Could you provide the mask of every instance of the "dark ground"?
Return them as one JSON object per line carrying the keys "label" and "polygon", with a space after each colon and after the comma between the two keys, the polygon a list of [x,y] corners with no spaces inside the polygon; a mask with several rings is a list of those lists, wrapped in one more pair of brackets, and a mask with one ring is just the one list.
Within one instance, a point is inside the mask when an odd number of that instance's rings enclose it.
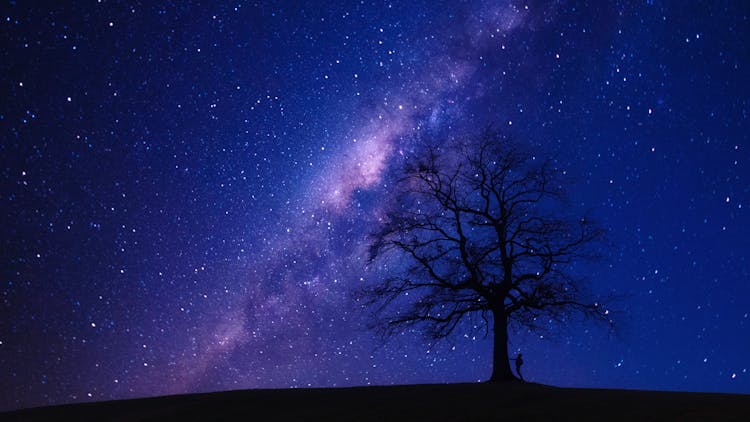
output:
{"label": "dark ground", "polygon": [[146,421],[237,420],[309,421],[420,421],[555,420],[626,420],[630,421],[659,420],[703,421],[726,420],[750,421],[750,395],[555,388],[536,384],[506,383],[427,385],[325,389],[249,390],[67,405],[24,410],[0,414],[0,419],[10,421],[70,420]]}

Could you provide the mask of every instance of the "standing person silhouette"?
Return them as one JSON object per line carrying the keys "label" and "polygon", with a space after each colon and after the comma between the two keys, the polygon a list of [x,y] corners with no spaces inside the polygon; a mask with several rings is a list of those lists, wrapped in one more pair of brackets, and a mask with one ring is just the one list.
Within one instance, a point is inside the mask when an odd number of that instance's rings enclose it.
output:
{"label": "standing person silhouette", "polygon": [[522,354],[519,352],[514,360],[515,360],[515,365],[516,371],[519,377],[522,382],[526,382],[525,381],[521,372],[521,366],[523,365],[523,361]]}

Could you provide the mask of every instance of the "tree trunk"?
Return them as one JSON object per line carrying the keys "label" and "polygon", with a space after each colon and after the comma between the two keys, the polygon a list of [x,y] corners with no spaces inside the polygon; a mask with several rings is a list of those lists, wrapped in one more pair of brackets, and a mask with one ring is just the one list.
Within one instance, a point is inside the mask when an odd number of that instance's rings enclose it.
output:
{"label": "tree trunk", "polygon": [[515,376],[511,371],[508,353],[508,337],[507,330],[508,320],[504,310],[493,310],[493,335],[494,339],[493,354],[493,369],[490,382],[506,381],[515,380]]}

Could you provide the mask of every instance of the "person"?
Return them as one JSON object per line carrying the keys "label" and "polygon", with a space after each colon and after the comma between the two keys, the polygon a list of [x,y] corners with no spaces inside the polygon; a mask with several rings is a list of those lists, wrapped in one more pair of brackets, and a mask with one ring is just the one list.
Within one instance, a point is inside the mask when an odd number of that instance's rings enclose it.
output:
{"label": "person", "polygon": [[523,361],[522,354],[519,352],[514,360],[515,360],[515,365],[516,371],[521,381],[525,382],[521,372],[521,366],[523,365]]}

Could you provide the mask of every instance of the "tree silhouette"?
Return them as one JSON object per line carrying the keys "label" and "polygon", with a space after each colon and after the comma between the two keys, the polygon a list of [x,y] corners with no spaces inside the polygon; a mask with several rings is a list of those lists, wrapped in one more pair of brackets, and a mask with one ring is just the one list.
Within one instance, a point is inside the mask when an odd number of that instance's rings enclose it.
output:
{"label": "tree silhouette", "polygon": [[578,261],[593,258],[592,247],[604,232],[586,218],[566,218],[559,215],[561,205],[565,204],[561,171],[555,169],[551,162],[538,159],[519,145],[488,129],[476,136],[448,141],[440,147],[426,147],[426,152],[407,162],[395,186],[396,199],[380,220],[381,226],[372,234],[369,261],[388,267],[389,277],[365,289],[369,304],[375,305],[377,317],[374,324],[386,336],[420,324],[426,334],[435,339],[447,338],[464,321],[494,333],[493,368],[490,382],[515,379],[510,369],[508,353],[508,326],[513,323],[536,331],[549,319],[563,323],[572,312],[609,322],[608,312],[600,303],[585,300],[581,279],[574,276],[571,265]]}

